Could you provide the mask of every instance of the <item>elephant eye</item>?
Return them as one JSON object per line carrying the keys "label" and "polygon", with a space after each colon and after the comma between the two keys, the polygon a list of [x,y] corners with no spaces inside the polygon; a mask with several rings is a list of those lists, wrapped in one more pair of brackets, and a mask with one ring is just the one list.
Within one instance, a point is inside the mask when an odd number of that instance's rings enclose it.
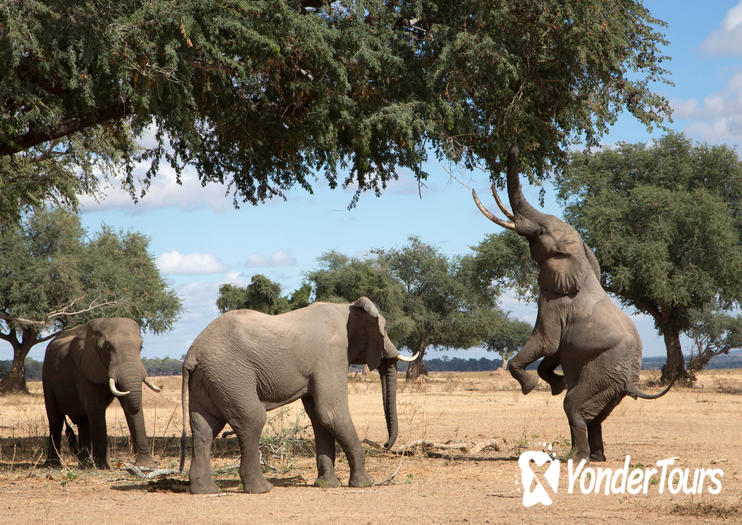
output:
{"label": "elephant eye", "polygon": [[537,236],[541,236],[545,234],[545,229],[543,227],[539,227],[537,231]]}

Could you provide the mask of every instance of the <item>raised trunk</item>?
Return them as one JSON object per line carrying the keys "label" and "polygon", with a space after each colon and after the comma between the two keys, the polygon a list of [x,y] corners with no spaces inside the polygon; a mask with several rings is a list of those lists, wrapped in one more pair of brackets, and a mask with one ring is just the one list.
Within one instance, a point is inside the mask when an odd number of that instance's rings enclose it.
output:
{"label": "raised trunk", "polygon": [[397,358],[385,359],[381,361],[379,370],[382,388],[382,394],[385,418],[388,432],[388,439],[384,446],[387,449],[392,447],[397,437],[398,428],[396,402],[397,376]]}
{"label": "raised trunk", "polygon": [[520,181],[520,167],[519,158],[520,150],[518,144],[513,144],[510,148],[508,153],[507,172],[507,182],[508,196],[512,211],[515,215],[515,221],[516,231],[522,235],[527,235],[545,215],[533,208],[528,202],[523,195]]}
{"label": "raised trunk", "polygon": [[689,384],[690,380],[690,376],[686,370],[680,340],[680,334],[679,330],[667,328],[662,330],[667,352],[667,360],[662,369],[661,382],[667,385],[672,379],[677,377],[677,381],[681,384]]}
{"label": "raised trunk", "polygon": [[425,367],[423,361],[424,353],[425,349],[420,349],[416,351],[420,353],[417,358],[413,362],[409,363],[406,373],[406,382],[411,382],[415,381],[418,377],[424,375],[428,375],[428,371]]}

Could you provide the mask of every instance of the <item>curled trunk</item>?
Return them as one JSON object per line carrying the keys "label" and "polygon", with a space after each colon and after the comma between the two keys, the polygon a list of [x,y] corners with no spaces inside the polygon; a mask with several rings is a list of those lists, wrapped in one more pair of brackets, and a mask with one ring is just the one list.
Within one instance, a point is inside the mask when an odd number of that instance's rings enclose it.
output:
{"label": "curled trunk", "polygon": [[381,361],[379,369],[382,389],[382,395],[385,417],[388,433],[388,439],[384,446],[387,449],[391,448],[396,440],[398,431],[398,427],[396,403],[397,375],[397,358],[386,358]]}

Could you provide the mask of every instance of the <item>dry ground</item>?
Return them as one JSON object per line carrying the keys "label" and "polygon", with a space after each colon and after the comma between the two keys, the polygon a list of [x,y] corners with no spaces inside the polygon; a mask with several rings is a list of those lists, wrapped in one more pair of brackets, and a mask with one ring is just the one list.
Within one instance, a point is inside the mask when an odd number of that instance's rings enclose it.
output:
{"label": "dry ground", "polygon": [[[431,458],[420,451],[410,456],[390,454],[366,445],[367,467],[374,479],[384,480],[397,472],[390,484],[364,489],[321,489],[311,486],[315,476],[313,456],[303,446],[313,435],[299,403],[273,412],[266,433],[267,477],[276,485],[268,495],[250,495],[239,492],[239,479],[234,471],[216,475],[224,496],[190,496],[185,479],[176,475],[155,481],[143,481],[119,469],[108,472],[80,470],[68,455],[64,470],[40,469],[45,453],[47,427],[40,384],[30,384],[32,395],[0,398],[0,523],[285,523],[555,523],[653,523],[742,522],[742,371],[705,371],[697,389],[675,389],[657,401],[625,399],[603,425],[608,463],[592,465],[619,469],[628,453],[632,465],[649,465],[672,456],[680,467],[723,469],[722,490],[718,495],[657,494],[658,485],[650,485],[648,495],[567,494],[566,464],[562,463],[561,485],[552,505],[523,508],[517,459],[523,450],[541,450],[546,442],[560,454],[566,453],[569,433],[560,398],[552,398],[543,388],[523,397],[512,380],[501,373],[434,373],[428,381],[414,385],[400,384],[398,399],[400,431],[395,450],[415,440],[468,443],[497,439],[499,450],[485,449],[473,457],[450,450],[451,457]],[[181,426],[179,377],[157,378],[166,387],[161,394],[145,393],[147,429],[161,468],[176,467]],[[360,438],[382,443],[385,436],[379,383],[371,379],[349,383],[351,410]],[[130,461],[125,421],[119,405],[109,407],[108,420],[113,459]],[[233,438],[220,439],[213,468],[232,464],[237,454]],[[338,460],[339,478],[347,483],[348,470],[342,453]],[[643,380],[658,374],[644,373]],[[286,453],[293,444],[296,453]]]}

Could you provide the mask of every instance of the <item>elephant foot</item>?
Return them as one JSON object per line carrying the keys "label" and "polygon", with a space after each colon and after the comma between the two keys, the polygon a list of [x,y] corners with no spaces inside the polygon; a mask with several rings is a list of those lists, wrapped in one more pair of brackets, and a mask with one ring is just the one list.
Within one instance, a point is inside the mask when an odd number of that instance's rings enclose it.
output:
{"label": "elephant foot", "polygon": [[590,454],[589,459],[590,461],[601,462],[605,462],[606,458],[603,452],[604,451],[592,451]]}
{"label": "elephant foot", "polygon": [[209,478],[205,480],[190,480],[190,494],[214,494],[220,492],[220,488],[215,484],[213,480]]}
{"label": "elephant foot", "polygon": [[558,395],[564,391],[566,387],[566,382],[563,377],[559,376],[555,376],[554,379],[549,382],[551,389],[552,395]]}
{"label": "elephant foot", "polygon": [[109,462],[107,460],[103,460],[101,461],[96,461],[94,465],[96,469],[101,470],[111,470],[111,466]]}
{"label": "elephant foot", "polygon": [[538,379],[532,375],[528,374],[523,379],[521,382],[521,386],[522,392],[525,395],[529,393],[536,387],[538,383]]}
{"label": "elephant foot", "polygon": [[586,451],[582,451],[578,449],[573,447],[564,459],[572,459],[575,463],[579,464],[583,460],[589,463],[590,459],[590,454]]}
{"label": "elephant foot", "polygon": [[349,482],[349,487],[369,487],[374,484],[374,480],[366,473],[364,472],[360,474],[351,475]]}
{"label": "elephant foot", "polygon": [[315,480],[314,485],[321,488],[336,488],[341,486],[341,481],[334,475],[328,475],[324,475],[319,477]]}
{"label": "elephant foot", "polygon": [[137,454],[135,464],[136,466],[141,467],[153,468],[157,466],[156,462],[152,455],[148,453],[144,454]]}
{"label": "elephant foot", "polygon": [[272,489],[273,485],[261,476],[262,479],[257,478],[251,479],[246,482],[243,479],[243,491],[247,493],[256,494],[267,493]]}

